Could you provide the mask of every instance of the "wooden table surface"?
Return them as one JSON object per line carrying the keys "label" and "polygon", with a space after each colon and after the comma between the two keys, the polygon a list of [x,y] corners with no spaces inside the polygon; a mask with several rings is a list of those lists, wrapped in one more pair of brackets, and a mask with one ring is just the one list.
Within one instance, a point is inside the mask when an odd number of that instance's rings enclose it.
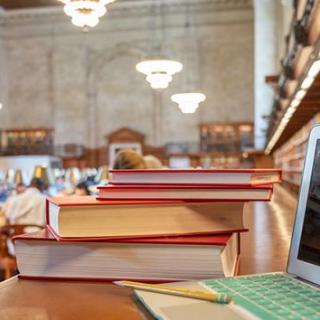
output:
{"label": "wooden table surface", "polygon": [[249,204],[245,212],[244,219],[245,224],[249,229],[249,233],[241,234],[241,243],[240,274],[260,273],[264,272],[285,271],[286,267],[294,221],[297,201],[295,196],[280,186],[275,186],[273,197],[271,202],[257,202]]}
{"label": "wooden table surface", "polygon": [[60,282],[54,282],[19,280],[15,277],[1,283],[0,286],[0,319],[21,320],[106,320],[118,320],[122,319],[135,320],[147,319],[142,309],[132,298],[132,293],[130,289],[121,288],[111,284],[100,283]]}
{"label": "wooden table surface", "polygon": [[[15,278],[0,283],[0,319],[20,320],[79,320],[83,319],[94,320],[98,319],[117,320],[123,319],[138,320],[149,318],[138,303],[133,298],[131,290],[104,283],[94,283],[35,281],[19,280]],[[245,213],[245,222],[250,232],[242,236],[240,270],[241,274],[276,271],[281,271],[285,270],[295,212],[296,201],[294,197],[280,187],[276,187],[273,199],[270,203],[258,203],[250,204]]]}

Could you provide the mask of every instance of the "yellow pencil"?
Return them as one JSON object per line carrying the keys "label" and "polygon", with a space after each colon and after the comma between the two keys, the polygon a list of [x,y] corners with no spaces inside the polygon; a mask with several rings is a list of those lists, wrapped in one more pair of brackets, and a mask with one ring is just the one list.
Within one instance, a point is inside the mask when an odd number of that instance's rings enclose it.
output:
{"label": "yellow pencil", "polygon": [[231,302],[231,297],[227,296],[226,294],[209,292],[198,290],[192,290],[184,288],[178,288],[161,285],[153,284],[149,284],[131,281],[115,281],[114,283],[120,286],[129,287],[135,289],[157,293],[172,295],[196,299],[225,304]]}

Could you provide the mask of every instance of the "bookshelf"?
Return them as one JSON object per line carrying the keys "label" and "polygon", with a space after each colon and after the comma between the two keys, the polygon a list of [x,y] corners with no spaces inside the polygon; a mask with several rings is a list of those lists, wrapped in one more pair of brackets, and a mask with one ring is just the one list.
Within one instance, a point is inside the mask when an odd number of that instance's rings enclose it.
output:
{"label": "bookshelf", "polygon": [[239,123],[208,123],[200,125],[200,148],[201,152],[242,152],[249,148],[253,148],[253,124],[249,122],[243,122]]}
{"label": "bookshelf", "polygon": [[200,162],[204,168],[206,163],[210,164],[216,168],[225,168],[229,169],[243,167],[252,167],[254,163],[249,159],[247,151],[252,150],[254,146],[253,135],[254,127],[252,122],[237,122],[233,123],[206,123],[200,124]]}
{"label": "bookshelf", "polygon": [[0,155],[20,155],[22,154],[27,155],[36,154],[45,155],[49,155],[53,154],[54,150],[54,129],[36,128],[34,129],[18,129],[2,130],[1,132]]}
{"label": "bookshelf", "polygon": [[301,179],[304,163],[305,153],[306,155],[308,137],[311,129],[314,124],[320,123],[320,113],[317,113],[311,120],[295,133],[292,137],[274,152],[274,159],[276,167],[282,169],[283,173],[283,181],[293,190],[297,191],[300,185]]}

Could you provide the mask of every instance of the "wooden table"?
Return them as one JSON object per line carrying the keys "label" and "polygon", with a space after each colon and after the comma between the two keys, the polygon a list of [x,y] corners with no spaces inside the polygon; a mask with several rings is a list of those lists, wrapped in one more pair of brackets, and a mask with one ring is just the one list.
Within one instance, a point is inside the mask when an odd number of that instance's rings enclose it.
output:
{"label": "wooden table", "polygon": [[297,201],[297,197],[290,193],[282,187],[276,185],[274,189],[274,194],[271,202],[257,202],[249,204],[244,216],[244,223],[249,228],[249,232],[241,235],[241,242],[240,274],[262,273],[265,272],[286,271],[287,260],[293,227]]}
{"label": "wooden table", "polygon": [[[56,282],[44,281],[24,281],[14,278],[0,284],[0,319],[20,320],[74,320],[86,319],[91,320],[101,319],[106,320],[140,320],[149,318],[142,307],[133,299],[132,290],[116,287],[115,285],[103,283]],[[240,272],[242,274],[285,270],[295,212],[296,199],[282,188],[277,186],[273,200],[269,203],[261,203],[250,204],[245,213],[245,223],[251,231],[242,236]]]}
{"label": "wooden table", "polygon": [[135,320],[147,319],[147,316],[132,297],[132,292],[130,289],[122,288],[106,283],[95,283],[39,281],[19,280],[15,277],[0,283],[0,319],[21,320],[116,320],[124,319]]}

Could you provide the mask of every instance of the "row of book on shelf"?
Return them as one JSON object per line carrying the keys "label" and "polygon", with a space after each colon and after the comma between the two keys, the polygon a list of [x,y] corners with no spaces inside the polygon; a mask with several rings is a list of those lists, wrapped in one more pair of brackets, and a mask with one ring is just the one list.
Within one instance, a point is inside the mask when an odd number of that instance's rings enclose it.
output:
{"label": "row of book on shelf", "polygon": [[269,201],[272,195],[273,184],[281,181],[281,172],[276,170],[117,170],[112,172],[112,179],[109,185],[100,187],[98,197],[64,197],[48,198],[46,215],[47,223],[46,229],[36,233],[19,236],[14,239],[19,274],[20,278],[31,279],[91,280],[108,281],[123,279],[159,282],[232,276],[237,273],[240,255],[240,233],[248,231],[243,221],[243,214],[246,203],[253,201]]}

